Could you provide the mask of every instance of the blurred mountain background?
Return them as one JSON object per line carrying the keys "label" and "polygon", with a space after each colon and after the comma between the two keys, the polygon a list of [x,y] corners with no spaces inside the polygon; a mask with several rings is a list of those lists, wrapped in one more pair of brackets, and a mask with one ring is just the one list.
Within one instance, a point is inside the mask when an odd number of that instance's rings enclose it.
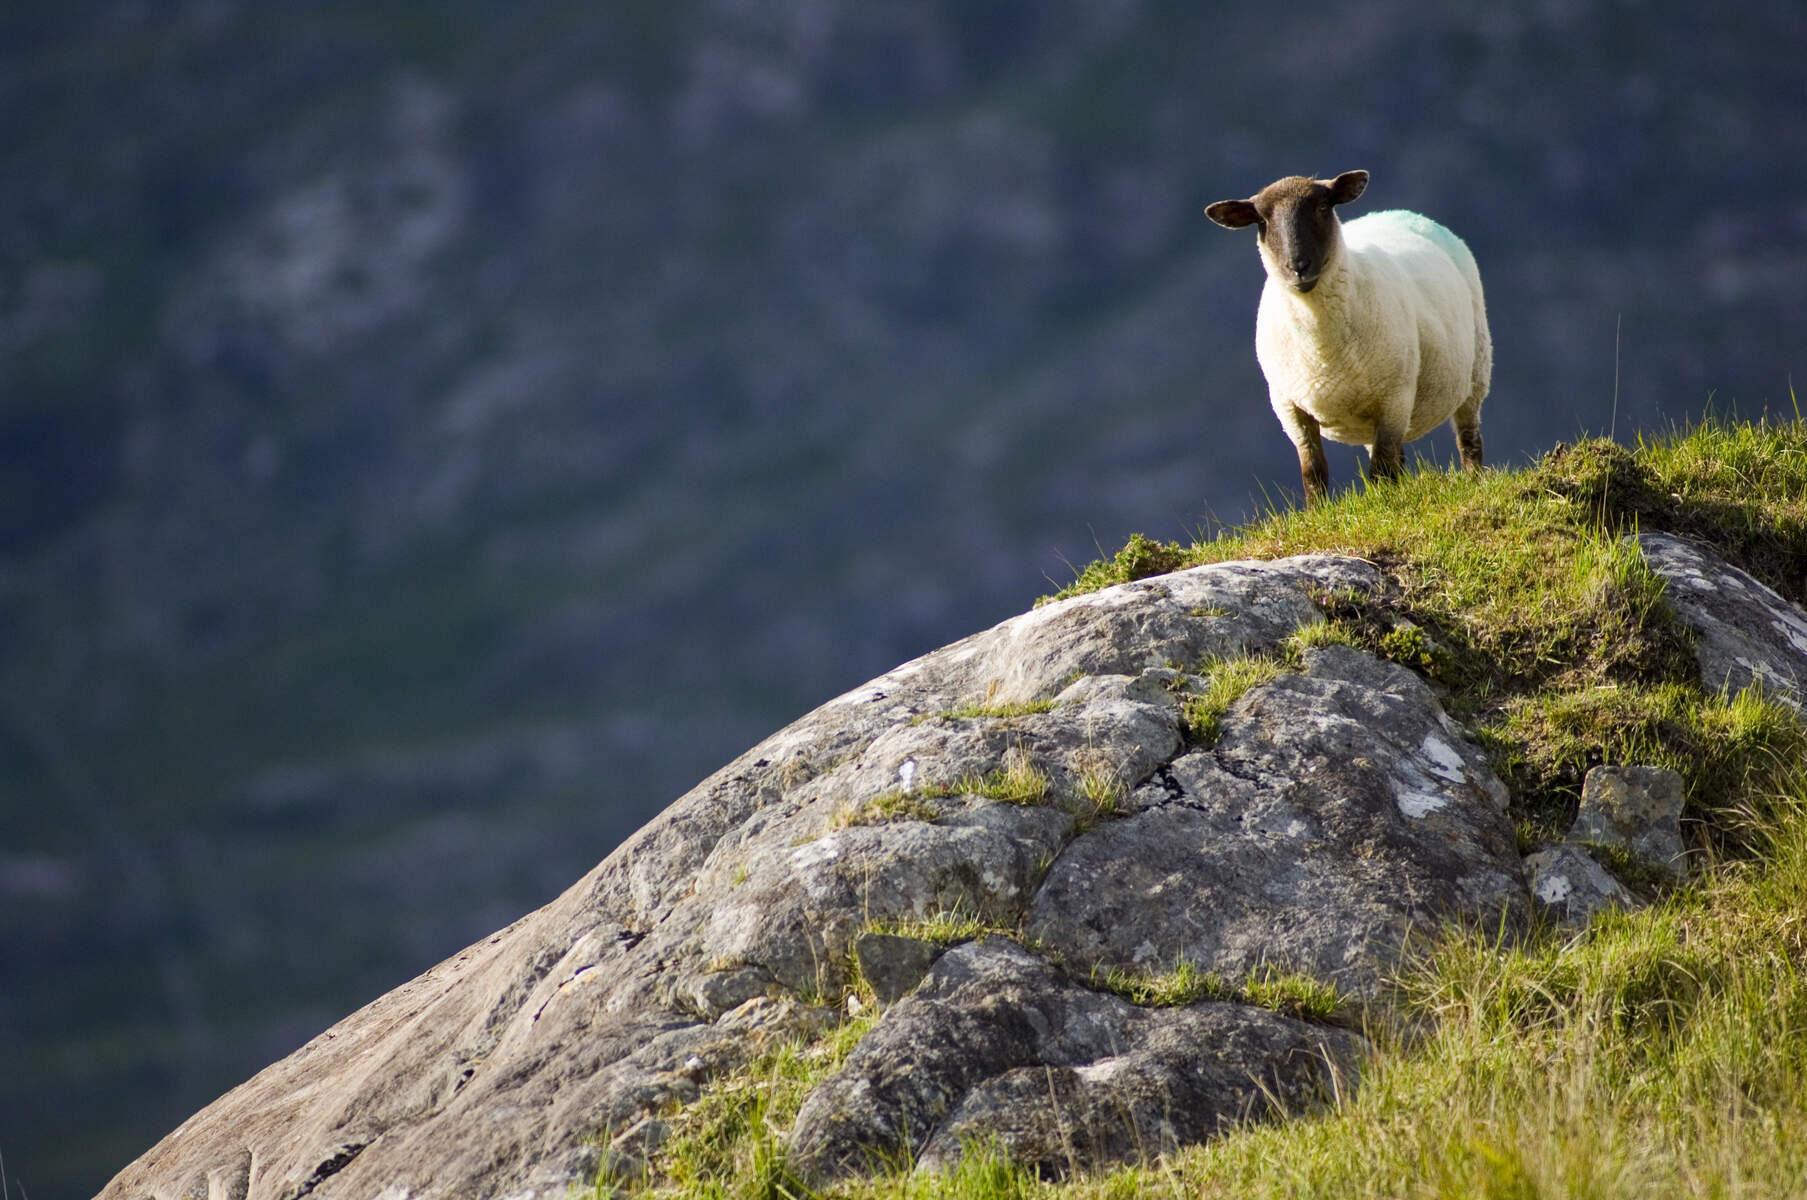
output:
{"label": "blurred mountain background", "polygon": [[[1200,208],[1291,173],[1374,172],[1357,212],[1400,206],[1432,213],[1470,241],[1486,280],[1499,362],[1484,425],[1491,461],[1508,465],[1585,432],[1634,433],[1719,408],[1788,408],[1807,307],[1807,13],[1800,5],[1560,0],[1523,5],[1357,0],[1316,10],[1135,0],[658,0],[393,3],[15,0],[0,12],[0,1147],[12,1185],[37,1200],[85,1196],[189,1113],[359,1005],[553,896],[707,772],[797,715],[899,662],[1022,610],[1132,531],[1181,538],[1297,498],[1294,454],[1268,409],[1251,342],[1261,272],[1252,239],[1212,227]],[[1446,432],[1414,448],[1449,461]]]}

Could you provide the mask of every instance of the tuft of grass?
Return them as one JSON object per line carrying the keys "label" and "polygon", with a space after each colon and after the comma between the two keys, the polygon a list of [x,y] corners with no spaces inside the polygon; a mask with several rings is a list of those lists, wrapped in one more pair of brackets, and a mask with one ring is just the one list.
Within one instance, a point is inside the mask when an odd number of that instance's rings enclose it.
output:
{"label": "tuft of grass", "polygon": [[1005,927],[959,910],[933,912],[923,917],[899,921],[868,921],[863,932],[889,934],[945,946],[980,940],[993,936],[1006,937],[1028,946],[1021,929]]}
{"label": "tuft of grass", "polygon": [[1036,805],[1046,803],[1051,784],[1048,775],[1025,754],[1011,752],[1004,766],[984,776],[967,775],[950,784],[932,784],[908,790],[887,791],[860,803],[842,804],[828,819],[829,828],[836,829],[909,820],[932,822],[941,816],[942,809],[932,801],[970,794],[1001,803]]}
{"label": "tuft of grass", "polygon": [[1250,690],[1283,674],[1287,668],[1282,662],[1263,656],[1249,656],[1221,660],[1204,666],[1197,672],[1207,678],[1202,692],[1185,696],[1182,701],[1182,718],[1188,738],[1195,743],[1208,746],[1216,742],[1221,732],[1221,719],[1233,704]]}
{"label": "tuft of grass", "polygon": [[1360,632],[1345,621],[1334,618],[1302,626],[1288,639],[1286,654],[1289,659],[1302,660],[1305,651],[1336,645],[1362,648],[1366,643]]}
{"label": "tuft of grass", "polygon": [[862,825],[874,825],[909,820],[933,822],[942,814],[940,808],[932,802],[936,794],[931,790],[891,790],[860,803],[845,803],[831,815],[830,828],[839,829]]}
{"label": "tuft of grass", "polygon": [[1111,560],[1095,562],[1082,569],[1074,583],[1037,603],[1043,603],[1093,591],[1114,585],[1174,571],[1194,564],[1188,551],[1175,543],[1154,541],[1139,533],[1131,535],[1124,547]]}
{"label": "tuft of grass", "polygon": [[1016,753],[1008,756],[1005,766],[982,779],[964,781],[961,789],[1003,803],[1037,805],[1046,802],[1049,790],[1049,776],[1025,754]]}
{"label": "tuft of grass", "polygon": [[816,1195],[788,1167],[786,1142],[797,1113],[809,1092],[836,1072],[876,1019],[876,1005],[867,1004],[860,1015],[847,1020],[818,1039],[788,1038],[766,1049],[735,1071],[710,1085],[697,1100],[668,1117],[669,1131],[640,1175],[600,1175],[592,1190],[599,1200],[628,1190],[723,1200],[733,1197],[810,1197]]}
{"label": "tuft of grass", "polygon": [[913,724],[932,719],[955,720],[988,719],[1005,719],[1050,712],[1059,706],[1057,701],[1050,699],[999,704],[991,703],[974,703],[962,705],[932,715],[915,718]]}
{"label": "tuft of grass", "polygon": [[1353,1010],[1352,1000],[1333,984],[1303,972],[1282,970],[1270,967],[1240,982],[1237,987],[1237,997],[1241,1002],[1297,1018],[1322,1023],[1346,1023]]}
{"label": "tuft of grass", "polygon": [[1332,984],[1305,974],[1268,965],[1240,980],[1231,981],[1214,972],[1204,971],[1183,958],[1174,968],[1156,974],[1113,968],[1092,973],[1091,986],[1115,993],[1141,1006],[1176,1007],[1207,1000],[1237,1002],[1308,1020],[1326,1023],[1343,1021],[1351,1010],[1350,999]]}
{"label": "tuft of grass", "polygon": [[1118,772],[1094,767],[1081,772],[1078,783],[1080,811],[1075,814],[1077,832],[1083,832],[1101,821],[1121,814],[1128,790]]}
{"label": "tuft of grass", "polygon": [[1093,972],[1090,982],[1094,988],[1118,995],[1138,1005],[1152,1007],[1178,1007],[1206,1000],[1227,1000],[1235,998],[1235,989],[1218,973],[1202,971],[1190,961],[1182,959],[1172,969],[1157,973],[1133,971],[1115,967]]}

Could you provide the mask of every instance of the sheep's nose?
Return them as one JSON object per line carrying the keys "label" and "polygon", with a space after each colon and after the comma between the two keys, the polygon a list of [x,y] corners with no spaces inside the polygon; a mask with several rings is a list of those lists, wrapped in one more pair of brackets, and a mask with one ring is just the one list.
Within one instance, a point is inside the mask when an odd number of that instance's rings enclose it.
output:
{"label": "sheep's nose", "polygon": [[1292,265],[1295,273],[1301,276],[1307,275],[1311,273],[1311,263],[1309,259],[1302,257],[1294,259]]}

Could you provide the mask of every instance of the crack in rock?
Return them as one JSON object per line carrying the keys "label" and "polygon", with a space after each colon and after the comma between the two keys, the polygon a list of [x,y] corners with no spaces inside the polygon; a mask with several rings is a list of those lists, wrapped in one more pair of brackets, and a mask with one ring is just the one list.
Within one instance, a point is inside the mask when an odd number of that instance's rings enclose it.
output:
{"label": "crack in rock", "polygon": [[368,1148],[370,1142],[346,1142],[335,1148],[331,1155],[317,1165],[306,1179],[283,1192],[281,1200],[297,1200],[310,1194],[329,1178],[339,1173]]}

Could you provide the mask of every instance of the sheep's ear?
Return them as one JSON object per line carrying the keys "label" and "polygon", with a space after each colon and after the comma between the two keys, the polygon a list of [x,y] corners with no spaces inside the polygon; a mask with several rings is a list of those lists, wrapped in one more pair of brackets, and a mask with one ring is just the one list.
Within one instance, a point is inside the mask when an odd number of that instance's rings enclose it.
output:
{"label": "sheep's ear", "polygon": [[1332,203],[1338,205],[1348,203],[1356,199],[1364,192],[1369,180],[1369,172],[1365,170],[1356,170],[1339,174],[1329,185]]}
{"label": "sheep's ear", "polygon": [[1250,200],[1222,200],[1210,205],[1205,209],[1206,215],[1214,222],[1226,228],[1237,229],[1259,222],[1258,210]]}

